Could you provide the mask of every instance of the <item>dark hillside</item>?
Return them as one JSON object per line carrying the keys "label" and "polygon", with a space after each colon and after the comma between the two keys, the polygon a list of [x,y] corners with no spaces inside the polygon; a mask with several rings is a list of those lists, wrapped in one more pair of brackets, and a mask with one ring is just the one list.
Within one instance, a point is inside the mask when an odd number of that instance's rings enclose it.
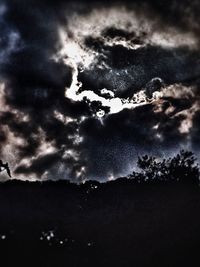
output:
{"label": "dark hillside", "polygon": [[39,267],[52,266],[56,267],[81,266],[163,266],[199,266],[200,222],[200,187],[191,181],[181,181],[138,183],[130,179],[119,179],[115,181],[102,184],[95,182],[90,182],[80,185],[71,184],[65,181],[53,182],[35,183],[12,181],[0,184],[0,241],[2,266],[35,266]]}

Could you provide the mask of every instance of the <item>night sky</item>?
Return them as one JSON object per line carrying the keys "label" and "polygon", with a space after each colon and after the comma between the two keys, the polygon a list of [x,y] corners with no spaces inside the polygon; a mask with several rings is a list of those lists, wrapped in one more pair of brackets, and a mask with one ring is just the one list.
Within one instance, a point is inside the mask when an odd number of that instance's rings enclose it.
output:
{"label": "night sky", "polygon": [[[1,160],[9,162],[14,178],[31,180],[68,179],[79,182],[87,179],[108,180],[130,173],[135,163],[137,156],[146,153],[162,157],[173,155],[182,148],[194,151],[199,156],[200,134],[200,8],[199,1],[152,0],[147,1],[78,1],[0,0],[0,155]],[[4,180],[8,177],[2,173],[0,179]]]}

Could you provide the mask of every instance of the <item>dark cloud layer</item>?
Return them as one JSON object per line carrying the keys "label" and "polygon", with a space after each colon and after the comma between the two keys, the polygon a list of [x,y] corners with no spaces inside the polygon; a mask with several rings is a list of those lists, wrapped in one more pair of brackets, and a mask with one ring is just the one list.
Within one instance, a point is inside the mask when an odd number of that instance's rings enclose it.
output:
{"label": "dark cloud layer", "polygon": [[[116,90],[117,96],[129,96],[145,87],[148,82],[155,77],[159,77],[164,80],[167,85],[177,83],[183,83],[197,78],[200,72],[200,60],[199,51],[194,52],[185,47],[183,47],[172,49],[168,49],[157,46],[146,46],[135,50],[131,50],[120,45],[111,46],[106,46],[98,40],[92,40],[90,37],[90,42],[87,40],[86,44],[94,49],[100,51],[106,55],[102,60],[100,55],[99,61],[103,60],[109,67],[103,69],[95,66],[92,70],[87,70],[81,73],[79,78],[83,83],[84,89],[91,88],[96,91],[105,87],[110,90]],[[106,74],[111,70],[113,71],[110,74],[110,78],[109,80]]]}
{"label": "dark cloud layer", "polygon": [[[199,32],[200,21],[199,17],[200,5],[197,1],[183,1],[179,3],[173,0],[163,1],[99,1],[27,1],[6,1],[0,3],[0,72],[1,84],[5,88],[1,90],[0,129],[1,156],[9,160],[10,153],[14,153],[13,167],[18,178],[35,177],[44,179],[53,178],[63,178],[82,179],[86,177],[100,179],[105,178],[109,175],[118,175],[126,173],[135,156],[139,153],[150,152],[162,155],[162,151],[172,151],[182,146],[188,146],[197,150],[199,145],[199,83],[200,79]],[[107,99],[112,98],[109,93],[102,93],[103,88],[112,91],[115,97],[130,99],[134,94],[142,90],[146,91],[146,96],[150,98],[153,92],[159,90],[164,92],[162,97],[152,103],[133,109],[126,109],[112,114],[109,107],[97,101],[92,101],[86,97],[81,101],[73,101],[65,97],[66,90],[73,82],[74,67],[67,60],[72,55],[58,56],[63,46],[60,36],[60,29],[65,29],[68,37],[67,41],[77,43],[75,34],[68,26],[73,19],[73,15],[77,13],[77,21],[87,17],[96,8],[123,9],[123,5],[129,10],[137,11],[137,16],[143,18],[152,23],[154,31],[159,33],[167,32],[172,27],[175,32],[168,38],[176,38],[176,31],[190,36],[195,39],[196,47],[185,43],[168,47],[158,43],[149,42],[150,34],[143,29],[136,31],[130,30],[131,25],[127,25],[127,31],[119,25],[105,26],[98,37],[94,31],[84,36],[82,44],[84,52],[95,55],[95,60],[87,67],[77,65],[78,71],[77,79],[81,84],[78,92],[90,90]],[[96,117],[96,111],[103,109],[107,115],[102,118]],[[9,151],[11,145],[14,149]]]}

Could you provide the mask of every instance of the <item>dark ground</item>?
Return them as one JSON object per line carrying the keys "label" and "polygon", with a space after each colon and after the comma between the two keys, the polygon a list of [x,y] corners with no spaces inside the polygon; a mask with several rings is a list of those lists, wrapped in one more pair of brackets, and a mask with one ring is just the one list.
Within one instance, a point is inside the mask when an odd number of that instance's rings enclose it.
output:
{"label": "dark ground", "polygon": [[200,266],[200,187],[190,182],[156,182],[137,184],[133,180],[120,179],[104,184],[100,184],[96,182],[90,182],[83,185],[77,185],[62,181],[58,182],[31,183],[27,182],[11,181],[0,184],[0,266],[4,267],[11,266],[63,267],[80,266],[120,266],[124,267],[141,266],[157,266],[161,267],[168,266]]}

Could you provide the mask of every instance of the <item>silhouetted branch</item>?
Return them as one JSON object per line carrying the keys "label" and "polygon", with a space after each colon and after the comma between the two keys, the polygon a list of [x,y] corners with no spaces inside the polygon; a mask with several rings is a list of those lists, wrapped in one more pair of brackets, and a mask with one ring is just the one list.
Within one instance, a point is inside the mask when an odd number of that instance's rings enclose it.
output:
{"label": "silhouetted branch", "polygon": [[181,150],[177,155],[172,158],[165,159],[161,160],[157,160],[155,157],[151,156],[145,155],[141,157],[138,157],[137,165],[141,170],[141,172],[134,172],[128,177],[138,181],[138,182],[155,180],[162,181],[192,181],[199,182],[199,173],[200,175],[199,167],[194,156],[193,152]]}

